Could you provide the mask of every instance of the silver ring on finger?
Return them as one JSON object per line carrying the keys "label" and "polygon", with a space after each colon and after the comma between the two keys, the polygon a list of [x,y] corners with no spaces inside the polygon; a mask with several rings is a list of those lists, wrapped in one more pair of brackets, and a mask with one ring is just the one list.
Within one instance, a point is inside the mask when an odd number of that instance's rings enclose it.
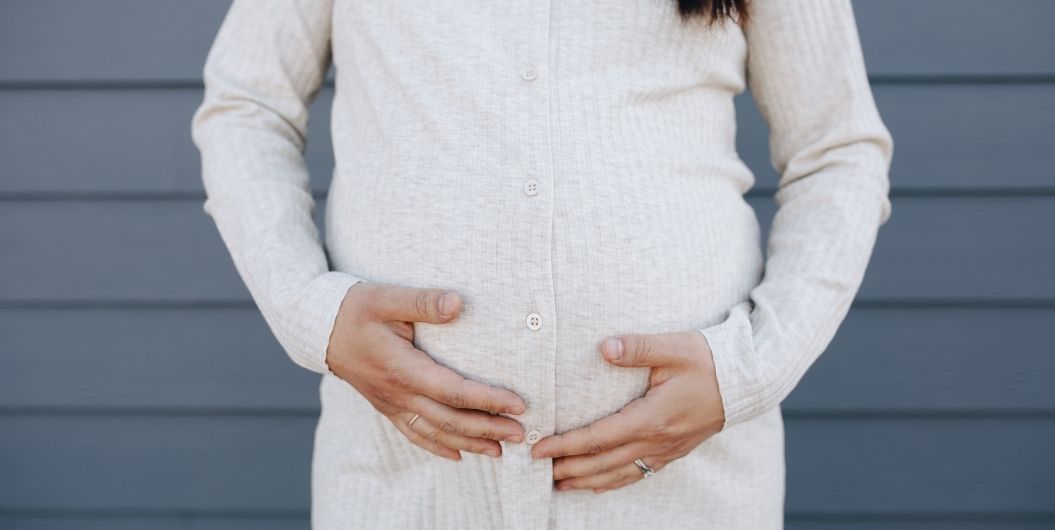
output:
{"label": "silver ring on finger", "polygon": [[410,419],[407,425],[409,426],[407,427],[412,427],[414,423],[414,422],[418,420],[420,416],[420,414],[414,414],[414,415],[411,420]]}
{"label": "silver ring on finger", "polygon": [[637,466],[642,472],[646,478],[652,477],[656,471],[644,463],[642,459],[639,458],[634,461],[635,466]]}

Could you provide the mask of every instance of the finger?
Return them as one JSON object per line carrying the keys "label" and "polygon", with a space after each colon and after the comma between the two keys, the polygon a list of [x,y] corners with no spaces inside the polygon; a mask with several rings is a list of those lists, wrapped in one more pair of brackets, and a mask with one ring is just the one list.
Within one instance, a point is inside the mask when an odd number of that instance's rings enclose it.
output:
{"label": "finger", "polygon": [[479,454],[483,454],[499,458],[502,454],[501,445],[494,441],[464,436],[445,431],[436,426],[422,415],[409,428],[427,440],[455,450],[463,450]]}
{"label": "finger", "polygon": [[674,365],[683,362],[685,353],[691,347],[679,333],[673,333],[653,334],[628,334],[609,337],[602,341],[600,346],[601,352],[605,359],[614,365],[626,367],[649,367]]}
{"label": "finger", "polygon": [[553,463],[553,480],[560,480],[575,477],[584,477],[594,475],[604,474],[630,464],[642,454],[648,454],[647,444],[639,442],[626,444],[600,453],[587,455],[579,455],[555,459]]}
{"label": "finger", "polygon": [[462,436],[499,441],[506,441],[518,443],[524,439],[524,429],[517,421],[502,416],[494,415],[479,411],[466,409],[457,409],[424,396],[418,395],[411,401],[410,406],[432,424],[438,426],[443,431]]}
{"label": "finger", "polygon": [[[667,456],[655,456],[642,458],[643,463],[657,473],[677,457]],[[637,469],[638,474],[625,479],[621,479],[608,486],[606,486],[594,490],[595,493],[600,493],[604,491],[620,488],[646,477],[640,469]],[[636,470],[636,465],[633,464]]]}
{"label": "finger", "polygon": [[[399,431],[405,435],[412,443],[438,456],[460,462],[461,458],[459,451],[442,445],[436,442],[431,441],[414,431],[408,424],[413,415],[413,413],[388,417]],[[420,417],[415,423],[422,421]]]}
{"label": "finger", "polygon": [[558,481],[554,486],[561,491],[566,491],[572,489],[594,489],[605,488],[609,489],[613,487],[617,484],[627,484],[643,478],[644,476],[641,470],[631,463],[607,472],[583,477],[574,477]]}
{"label": "finger", "polygon": [[495,414],[506,413],[517,415],[525,412],[527,406],[522,399],[512,392],[467,379],[449,368],[433,361],[426,355],[427,363],[422,363],[420,370],[422,383],[419,388],[423,394],[436,400],[458,409],[472,409],[490,412]]}
{"label": "finger", "polygon": [[647,396],[632,401],[621,410],[594,423],[578,429],[544,438],[532,447],[532,458],[557,458],[575,455],[600,453],[612,448],[631,442],[648,435],[652,415]]}
{"label": "finger", "polygon": [[371,300],[369,305],[372,315],[388,320],[393,320],[442,324],[454,319],[461,312],[462,306],[460,296],[449,290],[434,288],[418,288],[394,284],[383,284],[374,288],[378,290]]}
{"label": "finger", "polygon": [[[603,492],[621,488],[638,481],[644,479],[644,474],[637,470],[638,471],[637,475],[632,476],[628,478],[616,480],[616,481],[608,485],[593,489],[594,493],[603,493]],[[658,467],[653,469],[658,471]]]}

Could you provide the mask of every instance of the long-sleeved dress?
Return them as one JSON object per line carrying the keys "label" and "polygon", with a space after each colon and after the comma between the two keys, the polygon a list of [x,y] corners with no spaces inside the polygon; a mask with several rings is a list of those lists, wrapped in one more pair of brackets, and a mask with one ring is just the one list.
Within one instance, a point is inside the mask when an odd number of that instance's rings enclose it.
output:
{"label": "long-sleeved dress", "polygon": [[[779,405],[832,339],[859,287],[879,228],[890,216],[888,171],[894,145],[870,91],[850,0],[753,0],[749,23],[680,23],[674,0],[618,0],[508,2],[339,0],[234,0],[204,65],[205,96],[191,123],[207,194],[204,203],[263,316],[293,362],[320,374],[321,411],[313,450],[311,515],[314,529],[660,528],[781,529],[785,490],[784,431]],[[602,359],[597,344],[609,334],[699,330],[712,347],[726,419],[724,429],[652,477],[606,493],[554,490],[551,460],[530,459],[529,443],[504,443],[502,458],[466,453],[460,462],[438,457],[414,445],[323,361],[336,313],[349,286],[361,280],[453,289],[464,299],[462,316],[447,325],[416,323],[414,344],[441,363],[472,379],[511,390],[528,404],[519,420],[531,439],[581,427],[615,412],[647,390],[648,368],[616,368]],[[734,96],[748,88],[769,128],[772,163],[779,175],[778,208],[764,252],[757,216],[742,196],[756,181],[735,150]],[[326,204],[324,238],[313,223],[314,202],[303,157],[309,108],[332,61],[336,71],[331,132],[336,163]]]}

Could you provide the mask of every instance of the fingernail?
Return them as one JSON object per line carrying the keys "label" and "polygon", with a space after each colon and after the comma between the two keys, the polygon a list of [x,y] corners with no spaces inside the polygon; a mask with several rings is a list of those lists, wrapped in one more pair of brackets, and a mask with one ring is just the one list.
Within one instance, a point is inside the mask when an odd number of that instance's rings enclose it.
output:
{"label": "fingernail", "polygon": [[610,360],[619,360],[623,353],[623,344],[621,340],[616,338],[607,338],[604,345],[605,356]]}
{"label": "fingernail", "polygon": [[565,490],[571,489],[571,485],[563,483],[557,486],[557,489],[561,491],[567,491]]}
{"label": "fingernail", "polygon": [[490,456],[495,457],[499,457],[500,455],[499,451],[495,449],[491,448],[485,450],[485,453]]}
{"label": "fingernail", "polygon": [[451,293],[444,293],[440,299],[440,312],[442,317],[448,317],[452,315],[454,311],[455,301],[454,295]]}
{"label": "fingernail", "polygon": [[522,440],[522,436],[519,434],[510,434],[504,439],[507,441],[515,443],[520,443]]}
{"label": "fingernail", "polygon": [[516,404],[507,408],[507,413],[514,415],[519,415],[525,413],[525,407],[521,404]]}

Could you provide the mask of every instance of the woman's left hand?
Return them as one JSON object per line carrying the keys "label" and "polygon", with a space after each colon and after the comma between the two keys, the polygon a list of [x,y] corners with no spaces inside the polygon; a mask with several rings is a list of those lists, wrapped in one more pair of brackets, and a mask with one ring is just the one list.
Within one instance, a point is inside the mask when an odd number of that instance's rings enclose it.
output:
{"label": "woman's left hand", "polygon": [[697,330],[654,334],[630,334],[614,336],[602,341],[601,352],[608,362],[621,367],[651,367],[650,386],[645,395],[629,403],[618,412],[579,429],[546,437],[532,447],[533,458],[553,458],[553,477],[558,490],[591,488],[596,493],[625,486],[643,478],[644,474],[633,462],[639,458],[649,467],[658,472],[668,463],[685,455],[724,427],[724,412],[710,348],[705,337]]}

